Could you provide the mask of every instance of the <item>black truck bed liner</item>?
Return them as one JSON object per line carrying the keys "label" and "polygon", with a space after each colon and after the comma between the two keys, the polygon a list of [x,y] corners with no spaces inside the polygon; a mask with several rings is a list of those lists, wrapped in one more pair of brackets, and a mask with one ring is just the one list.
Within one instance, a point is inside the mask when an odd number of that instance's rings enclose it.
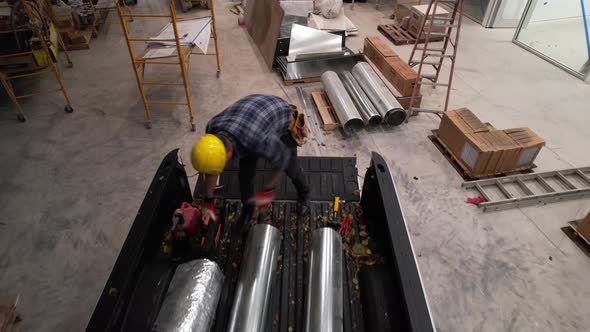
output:
{"label": "black truck bed liner", "polygon": [[[326,226],[337,229],[343,212],[353,216],[349,235],[343,238],[345,254],[345,272],[343,277],[344,331],[430,331],[434,329],[404,221],[389,171],[379,155],[373,154],[373,164],[366,174],[362,199],[359,203],[355,158],[338,158],[308,157],[300,158],[309,177],[315,177],[321,181],[313,181],[311,214],[304,218],[297,215],[289,184],[283,184],[276,201],[267,215],[254,217],[260,223],[270,223],[279,228],[283,235],[276,291],[272,295],[271,331],[291,332],[302,331],[306,260],[311,230]],[[169,227],[173,211],[183,202],[192,200],[184,168],[177,162],[176,149],[166,156],[155,176],[87,327],[87,331],[150,331],[178,262],[162,258],[160,251],[164,233]],[[212,331],[225,331],[240,265],[243,242],[239,232],[232,232],[232,227],[240,214],[236,179],[238,171],[230,169],[220,181],[225,185],[224,199],[215,206],[222,221],[222,236],[218,249],[202,255],[218,262],[226,277],[216,315],[216,322]],[[361,296],[363,286],[359,285],[358,270],[367,267],[364,280],[382,280],[382,295],[372,289],[373,297]],[[332,202],[334,193],[346,200],[337,216],[333,214]],[[363,320],[363,311],[369,308],[374,311],[364,316],[388,318],[371,321]],[[271,170],[264,163],[259,163],[258,179]],[[368,273],[376,266],[382,275]],[[331,184],[330,190],[325,189],[326,182]],[[199,192],[199,184],[194,192]],[[388,278],[381,277],[384,272]]]}

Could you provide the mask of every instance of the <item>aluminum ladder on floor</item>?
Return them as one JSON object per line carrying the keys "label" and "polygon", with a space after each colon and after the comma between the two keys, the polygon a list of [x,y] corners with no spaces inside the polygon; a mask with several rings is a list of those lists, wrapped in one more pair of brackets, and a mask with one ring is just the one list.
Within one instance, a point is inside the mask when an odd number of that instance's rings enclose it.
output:
{"label": "aluminum ladder on floor", "polygon": [[[583,167],[547,172],[515,175],[498,178],[486,179],[466,182],[461,185],[466,189],[475,189],[488,201],[477,204],[485,211],[495,211],[518,207],[530,206],[540,203],[549,203],[575,199],[583,197],[590,196],[590,167]],[[496,200],[492,197],[491,192],[495,187],[504,197]],[[524,195],[517,195],[514,191],[519,191]],[[511,185],[513,190],[508,190]],[[486,190],[485,187],[492,187]]]}
{"label": "aluminum ladder on floor", "polygon": [[[464,0],[431,0],[429,4],[420,30],[415,43],[408,63],[411,67],[418,65],[417,74],[419,84],[415,85],[410,101],[409,114],[412,115],[419,112],[442,114],[447,111],[459,41],[462,20],[464,9]],[[444,106],[443,110],[433,110],[413,107],[414,101],[419,95],[420,85],[429,85],[435,87],[443,87],[447,89]],[[445,59],[449,59],[451,63],[449,77],[447,82],[439,82],[440,74],[442,66]],[[440,4],[444,4],[453,7],[451,15],[446,17],[435,17]],[[433,47],[431,38],[435,38],[444,37],[443,43],[442,47]],[[434,68],[435,74],[428,74],[424,73],[424,65],[430,65]],[[437,32],[438,28],[442,28],[445,32]],[[448,52],[450,44],[453,53]],[[417,53],[422,53],[416,60]],[[424,41],[423,45],[419,44],[422,39]]]}

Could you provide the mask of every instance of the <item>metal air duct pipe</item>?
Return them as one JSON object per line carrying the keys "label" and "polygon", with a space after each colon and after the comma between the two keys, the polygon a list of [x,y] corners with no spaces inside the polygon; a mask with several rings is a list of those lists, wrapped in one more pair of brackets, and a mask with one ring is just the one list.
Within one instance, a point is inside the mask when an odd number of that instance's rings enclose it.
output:
{"label": "metal air duct pipe", "polygon": [[354,77],[370,99],[383,118],[386,123],[392,126],[397,126],[403,123],[407,119],[407,114],[391,92],[386,86],[377,74],[367,62],[359,62],[352,68],[352,73]]}
{"label": "metal air duct pipe", "polygon": [[222,271],[216,263],[206,259],[200,259],[178,265],[170,284],[165,298],[152,331],[172,331],[176,332],[195,331],[208,331],[211,327],[214,320],[224,278]]}
{"label": "metal air duct pipe", "polygon": [[342,297],[343,279],[343,263],[342,244],[340,235],[334,230],[330,228],[322,228],[315,230],[312,234],[312,241],[309,259],[308,274],[308,286],[306,291],[305,310],[305,332],[341,332],[343,329],[343,301]]}
{"label": "metal air duct pipe", "polygon": [[383,120],[382,117],[376,109],[368,97],[362,89],[356,80],[349,71],[345,71],[339,74],[339,75],[345,87],[349,94],[352,98],[355,103],[360,114],[366,126],[375,126],[381,124]]}
{"label": "metal air duct pipe", "polygon": [[332,71],[326,71],[321,76],[321,80],[339,121],[347,134],[353,134],[363,128],[364,124],[356,107],[346,90],[342,82],[336,73]]}
{"label": "metal air duct pipe", "polygon": [[265,324],[269,321],[271,292],[276,280],[279,252],[281,241],[281,235],[279,230],[271,225],[259,224],[252,227],[249,233],[238,279],[228,326],[228,332],[238,332],[267,331]]}

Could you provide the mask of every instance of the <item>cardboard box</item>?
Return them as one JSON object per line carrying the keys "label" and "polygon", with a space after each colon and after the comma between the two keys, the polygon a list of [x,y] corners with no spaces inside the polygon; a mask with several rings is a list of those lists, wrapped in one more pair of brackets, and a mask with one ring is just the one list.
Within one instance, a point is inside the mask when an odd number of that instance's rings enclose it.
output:
{"label": "cardboard box", "polygon": [[398,56],[393,49],[391,49],[380,37],[374,36],[376,37],[369,37],[365,38],[365,40],[363,52],[368,59],[372,61],[379,70],[379,71],[383,72],[387,70],[388,64],[386,61],[387,58],[397,58]]}
{"label": "cardboard box", "polygon": [[482,132],[480,133],[465,133],[464,140],[461,149],[460,154],[456,155],[471,172],[473,174],[484,174],[491,158],[492,158],[495,152],[493,146],[489,144],[485,136],[489,135],[489,132]]}
{"label": "cardboard box", "polygon": [[[407,64],[404,60],[398,57],[390,57],[385,59],[388,65],[382,73],[389,82],[400,92],[402,96],[411,96],[413,92],[414,87],[417,83],[417,74],[414,69]],[[419,86],[418,89],[419,92]]]}
{"label": "cardboard box", "polygon": [[488,137],[488,141],[494,151],[493,155],[490,160],[483,174],[493,174],[509,172],[515,169],[514,165],[522,148],[503,131],[499,130],[493,130]]}
{"label": "cardboard box", "polygon": [[526,128],[518,128],[503,130],[507,135],[521,147],[521,149],[514,161],[513,168],[531,167],[541,149],[545,145],[545,141],[533,131],[531,129],[524,127]]}
{"label": "cardboard box", "polygon": [[508,172],[512,170],[514,162],[521,148],[521,147],[512,140],[507,134],[500,130],[492,130],[484,132],[468,133],[466,134],[460,154],[456,157],[460,159],[473,176],[484,176]]}
{"label": "cardboard box", "polygon": [[[417,37],[422,26],[424,20],[426,16],[428,5],[415,5],[410,8],[410,12],[409,17],[407,31],[415,37]],[[441,7],[437,7],[435,17],[449,17],[449,12]],[[432,32],[443,33],[446,31],[446,27],[433,27]],[[434,25],[440,25],[448,22],[441,20],[434,20]],[[430,16],[432,16],[432,8]]]}
{"label": "cardboard box", "polygon": [[466,134],[490,131],[486,124],[481,121],[467,108],[463,108],[461,109],[449,111],[444,114],[439,127],[438,132],[439,139],[444,142],[448,149],[457,156],[459,156],[466,138]]}

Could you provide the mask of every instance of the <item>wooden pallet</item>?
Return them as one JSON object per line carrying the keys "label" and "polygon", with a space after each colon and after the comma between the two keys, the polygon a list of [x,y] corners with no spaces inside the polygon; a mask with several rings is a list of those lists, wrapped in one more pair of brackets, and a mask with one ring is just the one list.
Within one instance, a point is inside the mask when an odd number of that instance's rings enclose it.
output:
{"label": "wooden pallet", "polygon": [[312,93],[312,99],[319,113],[323,123],[322,125],[322,129],[327,130],[332,130],[340,128],[341,124],[338,122],[338,118],[335,116],[334,111],[332,107],[328,97],[325,91],[316,91]]}
{"label": "wooden pallet", "polygon": [[[400,45],[415,44],[417,39],[405,29],[397,23],[382,25],[378,25],[378,29],[386,36],[396,45]],[[444,37],[431,37],[429,42],[439,42],[444,40]],[[425,43],[425,35],[419,41],[419,43]]]}
{"label": "wooden pallet", "polygon": [[497,177],[501,177],[509,175],[520,174],[525,174],[532,173],[534,168],[537,166],[533,164],[532,167],[527,167],[519,168],[507,173],[499,173],[480,175],[474,175],[465,165],[461,160],[454,155],[452,151],[449,150],[444,142],[437,136],[438,130],[432,130],[433,135],[427,136],[431,141],[449,162],[455,169],[459,174],[465,181],[469,181],[481,179]]}
{"label": "wooden pallet", "polygon": [[582,220],[575,220],[567,223],[567,226],[560,228],[564,233],[586,256],[590,258],[590,240],[578,232],[578,223]]}
{"label": "wooden pallet", "polygon": [[583,240],[589,247],[590,245],[590,239],[586,238],[585,236],[578,232],[577,227],[578,229],[578,223],[583,220],[576,220],[568,222],[568,227],[569,227],[575,232],[576,236]]}

